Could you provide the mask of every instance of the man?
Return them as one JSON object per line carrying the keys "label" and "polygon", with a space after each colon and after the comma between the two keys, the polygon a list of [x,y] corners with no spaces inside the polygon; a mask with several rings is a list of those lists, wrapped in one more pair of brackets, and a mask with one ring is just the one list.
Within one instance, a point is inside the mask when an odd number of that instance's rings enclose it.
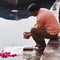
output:
{"label": "man", "polygon": [[31,4],[27,7],[29,8],[27,9],[29,13],[33,16],[36,16],[36,23],[33,28],[31,28],[30,32],[24,32],[24,37],[25,39],[29,39],[31,35],[32,37],[36,43],[38,48],[39,53],[42,54],[43,54],[43,52],[46,46],[45,40],[43,39],[48,38],[50,39],[50,41],[49,44],[52,44],[50,42],[52,41],[56,41],[57,43],[58,39],[59,27],[59,26],[55,17],[52,13],[52,12],[45,8],[41,8],[37,5],[35,4]]}

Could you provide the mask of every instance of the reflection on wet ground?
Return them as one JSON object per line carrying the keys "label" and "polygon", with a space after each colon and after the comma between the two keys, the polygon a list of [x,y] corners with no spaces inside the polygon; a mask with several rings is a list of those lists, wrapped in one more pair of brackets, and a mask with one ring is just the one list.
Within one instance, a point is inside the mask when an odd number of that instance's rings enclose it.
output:
{"label": "reflection on wet ground", "polygon": [[36,54],[36,51],[27,51],[23,52],[23,54],[19,57],[16,58],[19,60],[19,59],[26,60],[40,60],[40,58],[41,56]]}
{"label": "reflection on wet ground", "polygon": [[[58,47],[56,47],[57,45],[56,46],[57,42],[54,42],[53,46],[51,43],[52,46],[48,45],[46,47],[43,53],[43,55],[39,54],[37,50],[36,51],[36,47],[34,50],[34,47],[28,47],[22,46],[24,47],[20,46],[22,47],[17,46],[13,46],[12,48],[12,46],[8,47],[5,47],[7,48],[3,50],[5,51],[10,51],[11,54],[19,54],[13,57],[8,56],[7,58],[1,58],[0,56],[0,60],[7,60],[5,59],[10,60],[60,60],[60,44],[58,44]],[[58,41],[58,43],[59,43],[59,42]],[[8,50],[6,50],[6,49],[7,49]],[[12,50],[11,51],[11,49],[12,49]]]}
{"label": "reflection on wet ground", "polygon": [[3,58],[0,57],[0,60],[60,60],[60,47],[57,49],[53,49],[50,47],[46,47],[46,48],[43,55],[42,56],[38,54],[37,54],[36,50],[30,51],[22,51],[22,53],[18,56],[13,57]]}
{"label": "reflection on wet ground", "polygon": [[[37,49],[37,46],[34,45],[34,46],[27,45],[27,46],[7,46],[7,47],[1,49],[0,52],[2,51],[2,54],[4,52],[5,55],[4,55],[5,57],[3,58],[0,56],[0,60],[60,60],[60,40],[59,41],[53,41],[53,42],[50,42],[50,44],[47,44],[46,48],[45,49],[43,55],[41,56],[41,54],[38,54],[38,52],[36,50]],[[12,54],[16,54],[13,58]],[[8,53],[6,53],[7,51]],[[6,54],[8,54],[6,55]],[[9,53],[10,52],[10,53]],[[6,54],[5,53],[6,53]],[[0,54],[1,55],[1,54]],[[7,56],[7,57],[6,57]]]}
{"label": "reflection on wet ground", "polygon": [[19,60],[19,59],[26,60],[60,60],[60,47],[57,49],[53,49],[50,47],[46,47],[46,48],[43,55],[41,56],[42,55],[37,55],[35,50],[31,51],[23,51],[23,54],[19,57],[16,58]]}

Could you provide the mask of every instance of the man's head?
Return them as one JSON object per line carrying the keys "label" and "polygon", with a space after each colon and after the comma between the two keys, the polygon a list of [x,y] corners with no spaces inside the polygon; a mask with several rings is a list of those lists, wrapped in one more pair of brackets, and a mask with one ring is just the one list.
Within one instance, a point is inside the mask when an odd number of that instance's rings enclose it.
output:
{"label": "man's head", "polygon": [[37,5],[33,3],[29,5],[27,9],[29,13],[33,16],[36,16],[37,15],[40,8],[39,5]]}

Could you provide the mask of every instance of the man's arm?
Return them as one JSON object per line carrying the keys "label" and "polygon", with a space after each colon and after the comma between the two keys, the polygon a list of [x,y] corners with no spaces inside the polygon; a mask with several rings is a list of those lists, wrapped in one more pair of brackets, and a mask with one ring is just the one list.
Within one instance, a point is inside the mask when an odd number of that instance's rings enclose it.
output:
{"label": "man's arm", "polygon": [[29,39],[31,35],[31,32],[24,32],[23,34],[25,39]]}

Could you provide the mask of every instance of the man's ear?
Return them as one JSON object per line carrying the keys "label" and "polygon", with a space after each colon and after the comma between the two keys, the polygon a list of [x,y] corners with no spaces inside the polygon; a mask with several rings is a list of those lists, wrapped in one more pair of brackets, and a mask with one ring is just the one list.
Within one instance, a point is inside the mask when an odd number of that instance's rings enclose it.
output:
{"label": "man's ear", "polygon": [[37,14],[39,12],[37,10],[33,12]]}

